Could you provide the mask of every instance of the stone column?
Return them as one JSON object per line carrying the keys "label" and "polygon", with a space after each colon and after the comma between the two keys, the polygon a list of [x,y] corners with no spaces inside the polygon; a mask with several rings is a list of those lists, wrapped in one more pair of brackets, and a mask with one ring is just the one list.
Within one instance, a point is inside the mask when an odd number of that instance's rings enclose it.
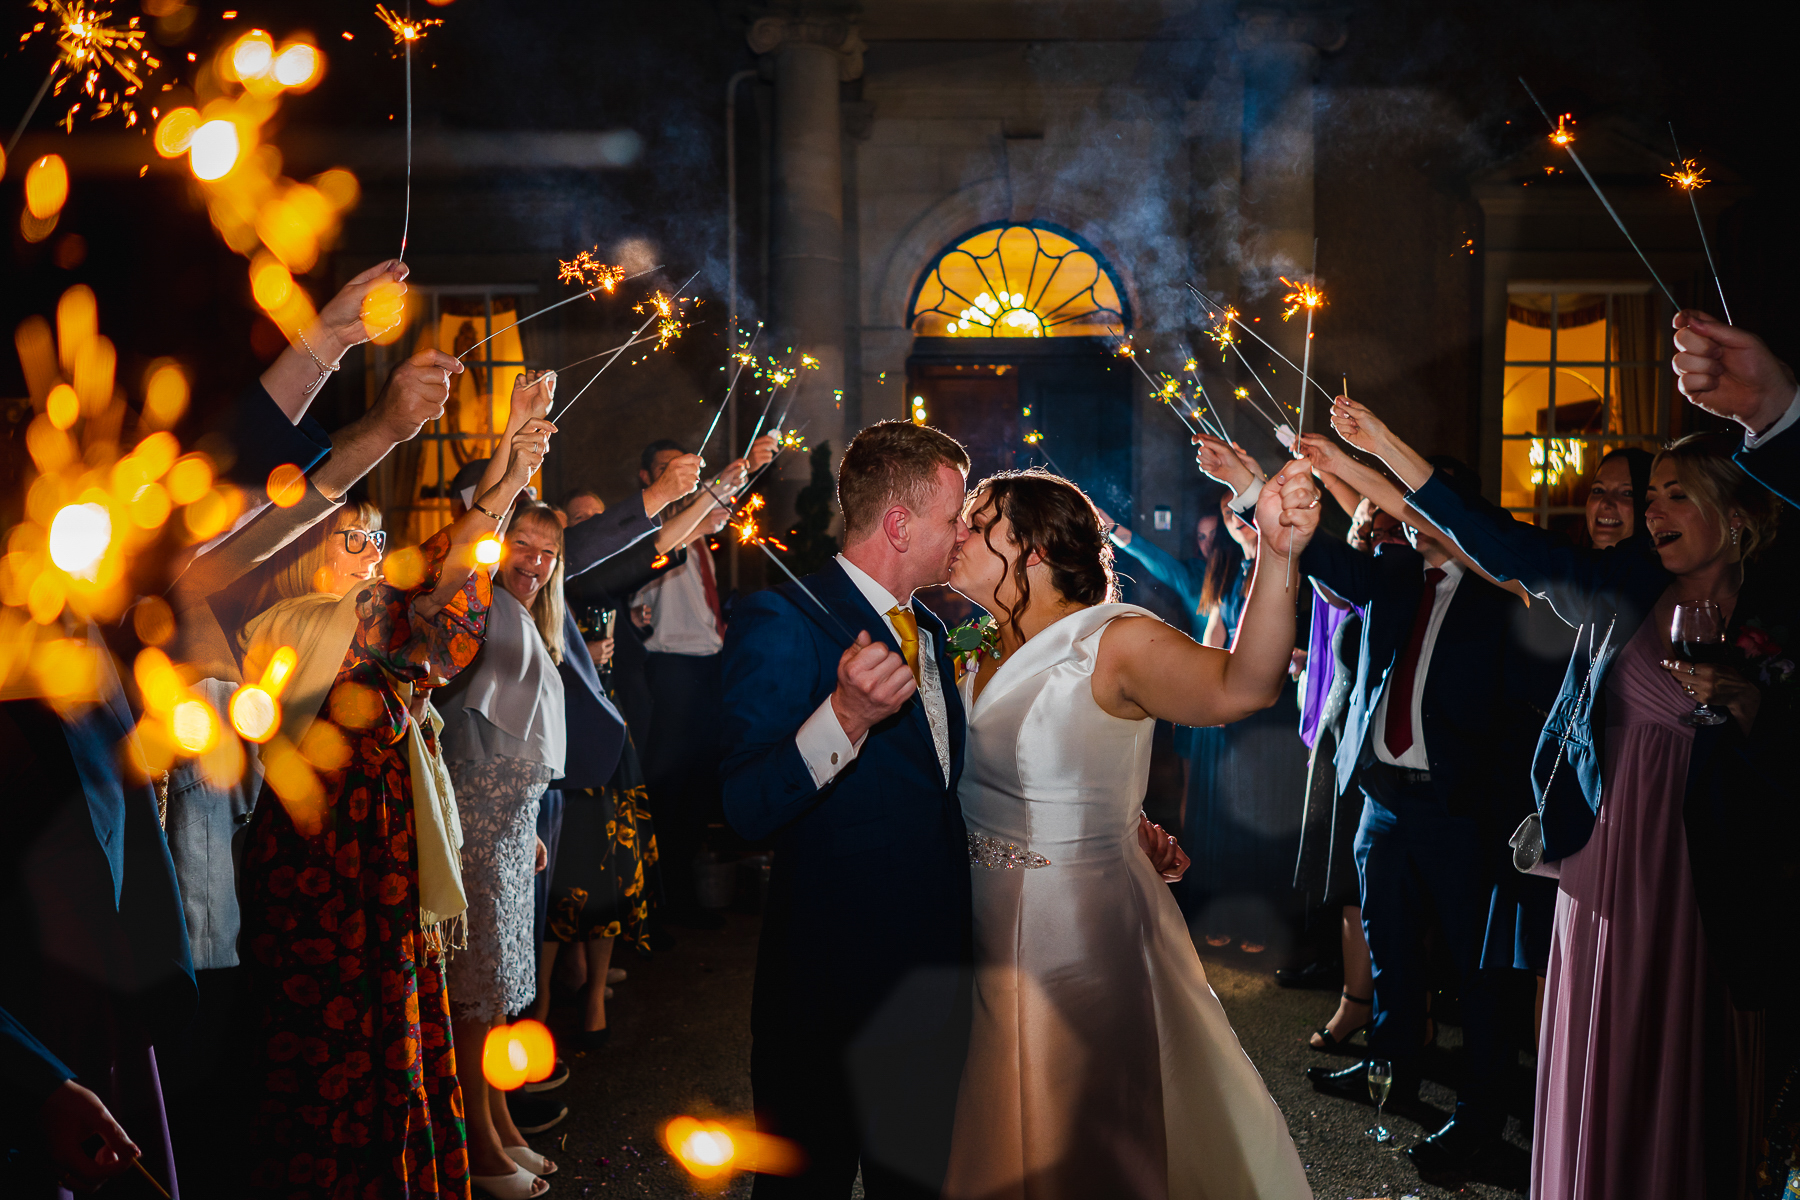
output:
{"label": "stone column", "polygon": [[[837,396],[845,386],[845,335],[853,300],[845,286],[843,155],[838,85],[861,75],[863,46],[850,19],[766,16],[753,23],[747,39],[773,76],[775,97],[771,279],[770,327],[758,346],[762,353],[781,356],[789,345],[818,359],[818,371],[802,371],[789,420],[790,429],[804,425],[808,444],[830,441],[834,459],[842,453],[847,434]],[[808,468],[803,456],[789,455],[776,467],[785,481],[804,482]]]}
{"label": "stone column", "polygon": [[[1336,17],[1255,8],[1242,10],[1236,37],[1237,57],[1243,79],[1243,144],[1240,213],[1243,224],[1243,261],[1239,269],[1245,285],[1281,288],[1277,276],[1296,279],[1312,271],[1314,246],[1314,78],[1321,53],[1340,49],[1348,37],[1344,24]],[[1304,348],[1304,327],[1298,314],[1291,323],[1263,321],[1257,329],[1298,364]],[[1286,403],[1298,403],[1299,380],[1292,380],[1292,395],[1276,394]],[[1314,426],[1314,406],[1308,405],[1308,424]]]}

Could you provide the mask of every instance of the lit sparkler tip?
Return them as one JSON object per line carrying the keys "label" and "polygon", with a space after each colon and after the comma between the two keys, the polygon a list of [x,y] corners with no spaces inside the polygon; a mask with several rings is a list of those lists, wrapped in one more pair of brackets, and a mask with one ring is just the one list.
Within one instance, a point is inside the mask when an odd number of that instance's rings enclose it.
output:
{"label": "lit sparkler tip", "polygon": [[1197,370],[1197,361],[1190,357],[1184,364],[1184,371],[1193,372]]}
{"label": "lit sparkler tip", "polygon": [[1571,113],[1563,113],[1557,119],[1556,127],[1549,136],[1553,144],[1565,147],[1570,145],[1576,140],[1572,127],[1574,123]]}
{"label": "lit sparkler tip", "polygon": [[[123,28],[107,24],[113,12],[86,8],[66,0],[32,0],[31,8],[55,16],[57,62],[52,69],[52,77],[65,68],[68,76],[56,80],[54,94],[60,97],[66,84],[77,80],[76,97],[60,123],[71,132],[75,116],[87,100],[94,102],[89,118],[98,119],[116,112],[125,115],[128,127],[138,123],[133,97],[142,92],[146,77],[161,66],[160,60],[144,50],[145,31],[138,28],[139,18],[132,17]],[[50,24],[41,21],[20,38],[21,45]],[[103,71],[117,76],[118,83],[104,82]]]}
{"label": "lit sparkler tip", "polygon": [[423,39],[430,28],[444,24],[442,19],[408,18],[395,13],[382,4],[377,4],[374,15],[392,32],[396,46]]}
{"label": "lit sparkler tip", "polygon": [[1284,311],[1282,315],[1284,322],[1303,309],[1311,310],[1321,306],[1326,302],[1322,291],[1310,283],[1297,283],[1280,276],[1281,282],[1295,290],[1283,297],[1283,303],[1290,305]]}
{"label": "lit sparkler tip", "polygon": [[1662,174],[1676,188],[1687,191],[1698,190],[1710,182],[1704,175],[1704,168],[1700,168],[1695,159],[1687,158],[1671,164],[1672,172]]}
{"label": "lit sparkler tip", "polygon": [[598,248],[581,251],[571,260],[559,260],[559,282],[579,285],[589,289],[603,289],[611,295],[626,276],[623,266],[610,266],[599,261],[595,256]]}

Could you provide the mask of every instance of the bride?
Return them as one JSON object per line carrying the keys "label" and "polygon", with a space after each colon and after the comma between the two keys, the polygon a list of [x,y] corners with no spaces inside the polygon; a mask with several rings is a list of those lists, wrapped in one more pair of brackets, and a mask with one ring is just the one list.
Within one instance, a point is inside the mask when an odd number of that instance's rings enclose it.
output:
{"label": "bride", "polygon": [[996,616],[1000,648],[960,683],[969,715],[968,752],[959,792],[971,845],[977,981],[972,1036],[957,1108],[946,1196],[962,1200],[1113,1197],[1242,1200],[1312,1196],[1285,1123],[1214,996],[1176,905],[1137,843],[1137,824],[1148,777],[1154,717],[1194,727],[1232,723],[1276,702],[1293,646],[1298,574],[1284,588],[1285,554],[1298,554],[1318,524],[1317,496],[1304,463],[1296,460],[1269,481],[1256,505],[1261,538],[1253,586],[1232,651],[1203,647],[1141,608],[1116,602],[1110,550],[1096,507],[1075,484],[1038,471],[1000,473],[978,484],[964,509],[971,534],[953,567],[951,586]]}

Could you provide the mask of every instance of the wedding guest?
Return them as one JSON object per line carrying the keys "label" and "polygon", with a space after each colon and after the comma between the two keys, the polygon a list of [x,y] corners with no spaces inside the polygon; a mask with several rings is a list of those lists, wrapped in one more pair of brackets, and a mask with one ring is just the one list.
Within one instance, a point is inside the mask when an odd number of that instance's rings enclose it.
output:
{"label": "wedding guest", "polygon": [[[1481,963],[1498,852],[1516,821],[1522,790],[1491,768],[1511,751],[1522,756],[1538,715],[1548,707],[1554,681],[1523,643],[1512,616],[1520,601],[1464,569],[1435,531],[1408,525],[1411,547],[1384,547],[1371,559],[1328,539],[1314,539],[1296,565],[1365,613],[1357,675],[1336,760],[1340,788],[1359,788],[1364,805],[1355,844],[1364,926],[1373,965],[1374,1024],[1369,1034],[1370,1054],[1393,1063],[1396,1095],[1409,1100],[1418,1088],[1428,982],[1423,944],[1425,913],[1432,910],[1457,973],[1462,1008],[1465,1064],[1453,1117],[1409,1153],[1421,1170],[1433,1174],[1466,1169],[1496,1149],[1505,1113],[1499,1092],[1503,1050],[1497,982]],[[1320,1091],[1362,1100],[1367,1094],[1364,1064],[1338,1072],[1313,1067],[1307,1073]],[[1479,486],[1468,468],[1446,461],[1460,489],[1473,494]],[[1338,464],[1321,462],[1351,485],[1374,494]]]}
{"label": "wedding guest", "polygon": [[[177,1187],[158,1048],[175,1047],[194,1010],[196,988],[181,899],[153,781],[121,772],[120,748],[134,746],[137,696],[119,680],[116,663],[132,663],[141,647],[134,622],[73,627],[99,654],[99,703],[63,715],[37,698],[0,702],[0,749],[9,767],[7,836],[0,851],[0,921],[18,934],[0,979],[0,1001],[80,1078],[87,1079],[145,1147],[146,1168],[172,1188]],[[246,519],[268,500],[261,494],[271,469],[284,463],[310,469],[330,447],[323,429],[305,414],[313,394],[347,347],[371,336],[359,317],[360,296],[381,282],[404,279],[404,269],[386,262],[353,279],[296,337],[313,347],[290,346],[231,404],[203,437],[215,437],[230,451],[220,476],[246,495]],[[192,555],[173,522],[130,555],[125,586],[136,596],[162,594]]]}
{"label": "wedding guest", "polygon": [[[1717,436],[1691,435],[1656,457],[1643,521],[1655,553],[1577,549],[1552,542],[1458,496],[1363,407],[1339,401],[1332,420],[1345,440],[1384,459],[1413,494],[1408,499],[1495,575],[1516,579],[1585,629],[1534,760],[1546,860],[1557,863],[1559,892],[1540,1054],[1531,1193],[1546,1200],[1608,1196],[1667,1198],[1739,1194],[1755,1135],[1764,1008],[1793,990],[1792,889],[1778,883],[1796,797],[1790,756],[1797,723],[1785,650],[1769,633],[1799,618],[1791,563],[1766,551],[1776,532],[1779,505],[1733,463]],[[1671,656],[1669,631],[1676,604],[1716,603],[1742,658],[1700,664]],[[1694,728],[1684,719],[1702,701],[1729,713],[1723,724]]]}
{"label": "wedding guest", "polygon": [[498,459],[474,507],[389,571],[404,578],[381,582],[374,514],[351,510],[348,523],[302,538],[259,570],[282,600],[245,627],[246,674],[259,674],[277,647],[296,648],[299,664],[282,698],[281,732],[263,756],[281,750],[283,786],[257,804],[246,850],[242,933],[252,961],[249,985],[261,1033],[251,1059],[260,1098],[254,1117],[254,1173],[245,1190],[282,1196],[403,1190],[412,1195],[466,1194],[469,1167],[440,937],[427,923],[462,903],[451,837],[412,743],[431,739],[414,714],[415,686],[440,687],[474,659],[485,629],[491,592],[486,572],[475,570],[474,549],[542,462],[551,426],[533,421],[513,434],[503,471]]}
{"label": "wedding guest", "polygon": [[[533,881],[546,864],[547,849],[536,833],[538,804],[550,780],[563,774],[567,747],[566,694],[558,666],[565,657],[562,582],[563,529],[546,505],[525,504],[512,516],[495,576],[499,584],[489,616],[486,639],[474,662],[435,698],[445,713],[444,752],[464,832],[462,854],[468,903],[468,944],[451,959],[449,983],[457,1043],[468,1048],[457,1063],[469,1124],[471,1177],[484,1192],[507,1200],[540,1194],[548,1185],[518,1175],[551,1175],[556,1165],[530,1149],[509,1110],[505,1094],[487,1087],[478,1053],[492,1028],[531,1005],[537,990]],[[551,1125],[567,1113],[559,1104]]]}
{"label": "wedding guest", "polygon": [[[694,861],[702,850],[705,825],[719,806],[718,743],[721,654],[725,624],[717,578],[707,537],[721,529],[728,514],[710,507],[711,499],[703,496],[695,502],[712,523],[694,529],[683,543],[688,561],[661,574],[632,599],[632,606],[647,605],[651,612],[645,671],[655,715],[644,749],[643,762],[650,804],[658,827],[670,923],[698,928],[720,928],[724,918],[699,906]],[[653,487],[672,463],[687,454],[679,443],[663,439],[644,447],[638,479],[646,489]]]}
{"label": "wedding guest", "polygon": [[[240,1185],[247,1169],[238,1160],[248,1135],[238,1129],[248,1110],[218,1103],[220,1094],[242,1094],[250,1087],[241,1050],[255,1039],[243,999],[244,972],[239,963],[239,876],[247,830],[264,780],[259,744],[246,742],[244,772],[232,782],[216,781],[195,758],[177,763],[168,777],[165,827],[179,885],[198,987],[198,1008],[182,1038],[165,1044],[159,1072],[169,1099],[169,1119],[184,1187],[196,1196],[227,1195]],[[337,530],[368,527],[373,510],[341,510],[346,491],[397,445],[415,436],[425,422],[442,415],[446,394],[444,379],[456,360],[427,349],[395,370],[375,405],[363,417],[331,435],[332,455],[308,475],[302,497],[287,506],[270,505],[187,567],[166,596],[175,617],[174,634],[164,647],[175,664],[198,677],[192,687],[214,708],[223,727],[229,723],[229,700],[243,680],[240,660],[223,633],[225,623],[236,629],[250,602],[240,585],[251,571],[323,520]]]}

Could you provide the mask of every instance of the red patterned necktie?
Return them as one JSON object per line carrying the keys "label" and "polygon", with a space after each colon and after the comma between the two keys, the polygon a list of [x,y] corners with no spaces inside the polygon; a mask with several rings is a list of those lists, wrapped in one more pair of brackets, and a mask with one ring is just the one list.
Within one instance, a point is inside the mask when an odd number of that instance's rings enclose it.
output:
{"label": "red patterned necktie", "polygon": [[1387,750],[1397,760],[1412,746],[1415,738],[1412,720],[1412,703],[1418,666],[1434,606],[1437,586],[1447,576],[1443,569],[1431,568],[1424,572],[1426,587],[1421,595],[1408,643],[1396,670],[1388,694],[1388,704],[1384,734]]}

